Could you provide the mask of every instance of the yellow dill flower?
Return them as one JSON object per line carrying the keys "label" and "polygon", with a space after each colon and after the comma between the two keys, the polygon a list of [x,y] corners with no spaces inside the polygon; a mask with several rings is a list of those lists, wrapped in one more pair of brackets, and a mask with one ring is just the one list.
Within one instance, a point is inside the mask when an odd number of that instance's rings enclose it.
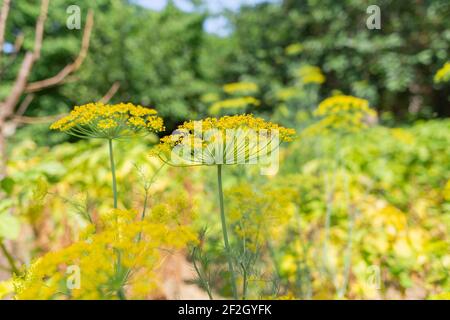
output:
{"label": "yellow dill flower", "polygon": [[110,129],[116,127],[118,125],[116,121],[112,119],[104,119],[99,121],[97,126],[101,129]]}
{"label": "yellow dill flower", "polygon": [[215,93],[206,93],[201,96],[200,99],[203,103],[212,103],[217,101],[220,100],[219,94]]}
{"label": "yellow dill flower", "polygon": [[374,219],[374,223],[381,223],[385,229],[387,235],[392,236],[396,235],[399,232],[405,229],[407,225],[407,221],[406,216],[402,211],[395,207],[391,205],[387,205],[379,210],[376,217],[378,218]]}
{"label": "yellow dill flower", "polygon": [[320,84],[324,83],[326,79],[322,72],[320,68],[316,66],[306,65],[304,65],[299,68],[297,72],[298,77],[300,78],[303,84],[307,84],[311,83]]}
{"label": "yellow dill flower", "polygon": [[450,300],[450,291],[446,291],[448,292],[444,292],[437,294],[433,295],[429,297],[429,300]]}
{"label": "yellow dill flower", "polygon": [[314,116],[320,119],[319,121],[305,130],[302,134],[303,136],[314,135],[327,134],[334,131],[346,133],[351,132],[357,132],[368,127],[371,120],[376,119],[376,112],[369,107],[369,103],[367,100],[351,96],[337,95],[323,100],[314,112]]}
{"label": "yellow dill flower", "polygon": [[[109,213],[101,216],[100,226],[101,232],[95,234],[91,232],[93,226],[88,226],[89,230],[85,234],[86,238],[75,243],[66,248],[46,254],[35,261],[25,270],[24,274],[14,279],[15,293],[15,299],[112,299],[117,298],[117,291],[124,286],[133,294],[139,294],[131,298],[143,298],[151,292],[146,290],[141,286],[134,291],[134,285],[141,283],[147,283],[146,289],[151,290],[157,287],[157,281],[154,272],[161,262],[160,251],[166,249],[179,249],[196,240],[195,234],[189,227],[177,225],[173,226],[156,221],[152,218],[148,218],[142,221],[135,221],[136,211],[113,210]],[[67,282],[70,275],[67,271],[69,266],[76,266],[79,271],[79,286],[74,288],[69,287]]]}
{"label": "yellow dill flower", "polygon": [[289,88],[284,88],[279,90],[277,93],[277,98],[283,101],[286,101],[296,96],[299,92],[299,88],[291,87],[287,87]]}
{"label": "yellow dill flower", "polygon": [[397,140],[403,143],[403,144],[407,144],[411,145],[414,143],[415,139],[415,137],[409,132],[403,129],[399,128],[394,128],[390,130],[392,134],[393,137]]}
{"label": "yellow dill flower", "polygon": [[351,96],[337,95],[326,99],[320,103],[318,107],[315,112],[315,116],[322,116],[338,114],[342,112],[351,111],[356,111],[361,113],[365,113],[375,115],[375,112],[369,107],[369,103],[367,100]]}
{"label": "yellow dill flower", "polygon": [[112,105],[104,104],[100,102],[96,103],[91,103],[81,106],[77,106],[71,111],[69,115],[53,123],[50,128],[53,130],[59,130],[83,138],[93,138],[112,139],[125,138],[140,133],[159,132],[164,130],[163,121],[157,114],[155,110],[140,106],[136,106],[130,103],[123,103]]}
{"label": "yellow dill flower", "polygon": [[253,97],[247,96],[248,97],[244,97],[228,99],[215,102],[210,108],[209,111],[212,114],[217,114],[223,110],[226,109],[240,109],[245,108],[252,105],[255,106],[259,106],[261,102],[257,99]]}
{"label": "yellow dill flower", "polygon": [[294,255],[290,254],[286,255],[284,255],[281,262],[280,267],[282,273],[289,276],[290,275],[294,275],[297,271],[298,264]]}
{"label": "yellow dill flower", "polygon": [[299,43],[295,43],[290,45],[285,48],[285,53],[290,56],[296,55],[302,52],[303,50],[303,45]]}
{"label": "yellow dill flower", "polygon": [[258,85],[252,82],[237,82],[235,83],[230,83],[223,86],[224,93],[225,92],[229,94],[240,93],[251,93],[256,92],[259,90]]}
{"label": "yellow dill flower", "polygon": [[11,279],[9,280],[8,280],[0,282],[0,299],[2,299],[14,293],[14,289],[13,280]]}
{"label": "yellow dill flower", "polygon": [[152,153],[157,155],[164,161],[173,165],[206,165],[229,164],[256,164],[276,153],[281,142],[287,142],[292,140],[295,134],[295,130],[286,128],[253,116],[244,114],[245,115],[226,116],[219,118],[208,118],[198,121],[187,121],[182,125],[171,135],[162,138],[159,144]]}
{"label": "yellow dill flower", "polygon": [[450,180],[448,180],[444,188],[443,192],[443,196],[446,201],[450,201]]}
{"label": "yellow dill flower", "polygon": [[449,82],[450,80],[450,61],[449,61],[445,63],[443,67],[438,70],[434,77],[434,82],[436,83],[440,83]]}

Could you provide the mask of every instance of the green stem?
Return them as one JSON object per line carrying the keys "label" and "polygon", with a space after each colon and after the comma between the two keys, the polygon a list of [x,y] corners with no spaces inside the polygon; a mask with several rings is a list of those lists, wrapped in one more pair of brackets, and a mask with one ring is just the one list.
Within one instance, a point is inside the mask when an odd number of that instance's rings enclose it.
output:
{"label": "green stem", "polygon": [[[146,213],[146,210],[148,202],[148,190],[145,190],[145,195],[143,209],[141,216],[141,221],[144,221]],[[143,231],[139,232],[137,242],[139,243],[141,241],[142,237],[142,232]]]}
{"label": "green stem", "polygon": [[146,213],[146,211],[148,203],[148,190],[146,190],[145,193],[144,201],[143,206],[143,208],[141,216],[141,221],[144,221]]}
{"label": "green stem", "polygon": [[278,280],[281,276],[281,274],[277,261],[275,252],[271,243],[269,239],[267,242],[267,247],[271,258],[273,262],[275,274]]}
{"label": "green stem", "polygon": [[247,292],[248,282],[247,275],[247,271],[244,267],[243,272],[243,300],[246,300]]}
{"label": "green stem", "polygon": [[219,196],[221,216],[222,229],[225,247],[228,263],[231,280],[232,284],[232,288],[234,299],[237,300],[238,298],[237,291],[236,280],[234,272],[232,259],[230,246],[229,243],[226,222],[224,207],[224,201],[222,183],[222,165],[219,164],[217,167],[218,179],[218,184]]}
{"label": "green stem", "polygon": [[[117,210],[118,206],[117,185],[115,165],[113,151],[112,139],[108,139],[109,149],[110,163],[112,175],[112,184],[114,203],[114,208]],[[121,286],[117,291],[117,295],[120,300],[126,300],[125,292],[124,291],[123,286]],[[118,255],[118,264],[117,264],[119,272],[120,274],[121,268],[121,254],[119,250]]]}
{"label": "green stem", "polygon": [[210,300],[214,300],[212,294],[209,283],[209,281],[205,279],[205,277],[201,271],[197,264],[197,260],[196,251],[198,249],[194,247],[193,250],[192,255],[192,259],[193,265],[201,283],[202,287],[206,290]]}
{"label": "green stem", "polygon": [[112,184],[114,200],[114,208],[117,209],[118,205],[117,194],[117,190],[116,173],[114,159],[113,153],[113,149],[112,140],[110,139],[108,140],[109,144],[109,152],[110,160],[112,175]]}
{"label": "green stem", "polygon": [[19,274],[19,271],[14,262],[14,258],[12,256],[8,251],[6,247],[3,242],[3,241],[0,240],[0,248],[3,253],[5,256],[10,266],[12,272],[17,275]]}
{"label": "green stem", "polygon": [[347,208],[349,217],[348,236],[346,252],[344,263],[344,267],[343,280],[342,286],[338,292],[338,298],[341,299],[343,298],[347,290],[350,275],[352,252],[352,245],[353,239],[352,239],[355,220],[355,215],[354,208],[350,201],[350,190],[348,176],[345,171],[345,195],[347,204]]}

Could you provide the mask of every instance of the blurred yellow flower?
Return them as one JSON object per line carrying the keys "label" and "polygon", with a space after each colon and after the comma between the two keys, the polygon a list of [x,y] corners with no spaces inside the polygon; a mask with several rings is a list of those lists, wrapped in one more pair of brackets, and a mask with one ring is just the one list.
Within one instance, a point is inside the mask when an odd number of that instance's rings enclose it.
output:
{"label": "blurred yellow flower", "polygon": [[320,84],[324,83],[326,79],[321,70],[319,67],[310,65],[303,65],[305,66],[301,66],[298,70],[297,73],[303,84],[307,84],[311,83]]}
{"label": "blurred yellow flower", "polygon": [[210,107],[209,112],[212,114],[217,114],[221,112],[222,110],[227,109],[240,109],[245,108],[249,106],[258,106],[260,105],[260,101],[253,97],[247,96],[245,97],[235,98],[218,101],[216,102]]}
{"label": "blurred yellow flower", "polygon": [[300,43],[293,43],[285,48],[285,53],[290,56],[296,55],[302,52],[303,50],[303,45]]}
{"label": "blurred yellow flower", "polygon": [[14,293],[14,289],[13,280],[5,280],[7,281],[0,282],[0,300]]}
{"label": "blurred yellow flower", "polygon": [[319,121],[308,128],[301,134],[304,136],[327,134],[333,131],[347,133],[357,132],[370,126],[368,125],[376,121],[376,112],[369,107],[369,103],[367,100],[351,96],[340,95],[336,95],[322,101],[314,112],[314,116],[320,119]]}
{"label": "blurred yellow flower", "polygon": [[449,82],[450,80],[450,61],[449,61],[445,63],[443,67],[438,70],[434,77],[434,82],[437,83]]}
{"label": "blurred yellow flower", "polygon": [[279,90],[277,93],[277,98],[283,101],[286,101],[298,95],[299,89],[300,88],[292,87],[287,87],[289,88],[284,88]]}
{"label": "blurred yellow flower", "polygon": [[[100,225],[96,227],[89,225],[83,235],[83,239],[61,250],[48,253],[34,261],[24,274],[14,279],[15,299],[104,299],[117,298],[117,291],[125,285],[134,293],[138,292],[142,299],[149,291],[144,292],[140,283],[146,283],[145,289],[150,290],[156,288],[157,284],[154,272],[160,261],[160,249],[178,249],[184,247],[187,243],[196,241],[196,235],[186,226],[170,226],[150,218],[136,222],[137,212],[128,210],[114,210],[100,217]],[[67,285],[68,277],[67,271],[69,266],[76,266],[80,272],[79,287],[71,288]],[[134,291],[134,284],[138,285],[138,289]],[[138,240],[141,234],[142,240]]]}
{"label": "blurred yellow flower", "polygon": [[207,94],[203,94],[200,99],[203,103],[210,103],[218,101],[220,98],[218,94],[216,93],[205,93]]}
{"label": "blurred yellow flower", "polygon": [[413,144],[415,140],[413,135],[405,130],[400,128],[393,128],[395,129],[391,129],[391,132],[395,139],[396,139],[405,144],[409,144],[409,145]]}
{"label": "blurred yellow flower", "polygon": [[224,93],[225,92],[229,94],[240,93],[251,93],[256,92],[259,90],[258,85],[252,82],[236,82],[234,83],[230,83],[223,86]]}
{"label": "blurred yellow flower", "polygon": [[443,196],[446,201],[450,201],[450,180],[448,180],[444,188],[443,192]]}

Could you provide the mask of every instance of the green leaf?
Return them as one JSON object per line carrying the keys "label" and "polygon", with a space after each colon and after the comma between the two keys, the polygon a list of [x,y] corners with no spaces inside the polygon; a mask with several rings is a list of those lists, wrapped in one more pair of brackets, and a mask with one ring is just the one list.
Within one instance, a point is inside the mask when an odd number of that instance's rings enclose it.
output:
{"label": "green leaf", "polygon": [[11,195],[15,182],[12,178],[8,177],[6,177],[0,181],[0,188],[9,195]]}
{"label": "green leaf", "polygon": [[60,163],[55,161],[51,161],[51,162],[44,163],[40,165],[37,169],[41,172],[50,177],[58,177],[63,175],[67,172],[66,171],[65,167]]}
{"label": "green leaf", "polygon": [[20,230],[20,222],[18,218],[14,216],[13,216],[9,213],[1,213],[0,216],[0,238],[2,238],[12,240],[16,239],[18,237]]}
{"label": "green leaf", "polygon": [[3,199],[0,203],[0,214],[4,213],[2,212],[7,212],[7,210],[13,206],[13,201],[10,199]]}

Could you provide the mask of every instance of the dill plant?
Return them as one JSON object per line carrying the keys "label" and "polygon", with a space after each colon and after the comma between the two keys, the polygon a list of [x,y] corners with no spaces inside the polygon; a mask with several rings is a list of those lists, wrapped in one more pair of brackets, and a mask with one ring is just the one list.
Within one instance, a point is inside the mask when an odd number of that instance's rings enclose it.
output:
{"label": "dill plant", "polygon": [[[98,102],[75,107],[68,115],[60,119],[51,125],[51,129],[61,131],[79,138],[90,139],[102,139],[108,141],[108,147],[112,180],[113,205],[114,209],[118,209],[118,196],[116,172],[113,148],[113,140],[125,140],[138,135],[144,135],[154,132],[159,132],[164,130],[163,119],[157,116],[157,110],[147,108],[129,103],[122,103],[111,105]],[[117,258],[116,269],[119,276],[126,280],[129,270],[122,268],[122,255],[120,249],[117,253]],[[125,294],[122,285],[118,286],[117,294],[120,299],[125,299]],[[144,218],[145,208],[141,217]],[[140,241],[141,234],[137,236]]]}
{"label": "dill plant", "polygon": [[150,153],[159,157],[164,163],[174,166],[184,167],[195,166],[216,166],[217,176],[218,194],[222,232],[231,282],[231,286],[234,299],[239,298],[235,271],[233,265],[233,259],[227,227],[227,219],[225,211],[223,184],[223,166],[239,164],[254,164],[263,163],[268,156],[267,152],[272,153],[277,149],[282,142],[292,141],[296,130],[285,128],[281,126],[250,115],[225,116],[220,118],[208,118],[198,121],[187,121],[182,125],[171,135],[162,138],[160,144]]}
{"label": "dill plant", "polygon": [[61,131],[79,138],[91,139],[103,139],[108,141],[109,154],[112,177],[112,185],[114,201],[114,208],[118,207],[118,200],[116,174],[113,147],[113,140],[124,140],[132,137],[136,135],[143,135],[153,132],[159,132],[164,130],[163,119],[157,116],[157,111],[153,109],[145,108],[141,106],[136,106],[130,103],[123,103],[112,105],[104,104],[100,103],[91,103],[81,106],[77,106],[71,111],[69,115],[60,119],[51,125],[51,129]]}
{"label": "dill plant", "polygon": [[[368,100],[352,96],[338,94],[322,101],[313,112],[316,121],[302,132],[301,136],[306,139],[310,138],[314,139],[333,136],[334,137],[329,148],[333,154],[332,161],[324,162],[326,172],[324,178],[326,211],[325,209],[324,233],[324,237],[322,245],[322,272],[331,279],[337,289],[337,297],[342,298],[346,292],[349,281],[352,253],[354,227],[357,211],[352,202],[350,190],[351,182],[347,171],[345,168],[346,149],[345,148],[347,139],[350,135],[360,133],[364,130],[367,129],[377,121],[377,114],[369,105]],[[344,266],[342,274],[342,282],[340,286],[337,282],[335,271],[329,260],[329,246],[331,222],[333,211],[336,210],[334,202],[335,195],[337,191],[338,178],[343,185],[344,200],[348,217],[347,242],[344,255]],[[330,178],[328,174],[332,170],[332,177]],[[322,148],[324,148],[324,143],[322,139]]]}

